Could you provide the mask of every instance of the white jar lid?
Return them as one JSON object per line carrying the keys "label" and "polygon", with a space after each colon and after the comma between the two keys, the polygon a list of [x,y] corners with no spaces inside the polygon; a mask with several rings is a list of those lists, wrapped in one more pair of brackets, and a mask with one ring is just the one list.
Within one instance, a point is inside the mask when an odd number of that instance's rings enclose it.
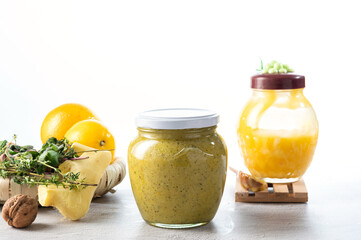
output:
{"label": "white jar lid", "polygon": [[159,109],[147,111],[140,113],[136,118],[136,126],[138,127],[152,129],[183,129],[202,128],[214,126],[219,122],[219,115],[215,112],[208,110],[203,109],[183,108],[171,108],[169,109]]}

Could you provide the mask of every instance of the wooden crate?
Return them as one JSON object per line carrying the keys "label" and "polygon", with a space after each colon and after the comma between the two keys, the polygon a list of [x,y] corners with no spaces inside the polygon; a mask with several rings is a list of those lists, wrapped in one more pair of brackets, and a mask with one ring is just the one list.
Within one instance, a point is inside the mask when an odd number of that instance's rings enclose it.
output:
{"label": "wooden crate", "polygon": [[308,194],[305,183],[302,178],[300,181],[294,183],[282,184],[268,184],[268,189],[262,190],[264,191],[254,192],[248,191],[241,186],[240,181],[238,176],[236,181],[235,200],[237,202],[271,202],[278,203],[276,202],[291,203],[302,203],[308,201]]}

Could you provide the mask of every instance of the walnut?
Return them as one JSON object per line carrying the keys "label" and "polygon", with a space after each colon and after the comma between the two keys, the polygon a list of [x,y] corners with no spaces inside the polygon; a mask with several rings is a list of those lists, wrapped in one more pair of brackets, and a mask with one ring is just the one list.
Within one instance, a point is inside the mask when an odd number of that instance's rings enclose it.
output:
{"label": "walnut", "polygon": [[17,228],[23,228],[29,226],[35,219],[37,215],[38,209],[38,201],[33,198],[27,195],[18,194],[8,199],[5,203],[2,209],[2,215],[5,221],[11,226]]}

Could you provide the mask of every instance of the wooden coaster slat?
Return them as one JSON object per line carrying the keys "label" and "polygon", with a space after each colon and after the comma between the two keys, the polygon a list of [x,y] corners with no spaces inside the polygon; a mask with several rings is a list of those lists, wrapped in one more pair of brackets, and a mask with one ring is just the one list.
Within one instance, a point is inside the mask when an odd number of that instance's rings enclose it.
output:
{"label": "wooden coaster slat", "polygon": [[295,198],[307,198],[308,196],[307,188],[306,187],[304,182],[302,178],[300,181],[293,183],[293,187],[294,195]]}
{"label": "wooden coaster slat", "polygon": [[235,198],[236,202],[281,202],[285,203],[306,202],[308,201],[308,194],[307,189],[303,180],[293,183],[277,184],[268,184],[268,189],[254,193],[255,192],[250,192],[243,188],[238,177],[236,179],[236,187]]}
{"label": "wooden coaster slat", "polygon": [[273,184],[273,186],[275,197],[283,198],[287,198],[289,193],[288,188],[286,184]]}
{"label": "wooden coaster slat", "polygon": [[[255,193],[255,197],[258,198],[263,198],[267,197],[268,193],[269,195],[268,188],[266,188],[266,189]],[[243,190],[246,191],[248,190]]]}

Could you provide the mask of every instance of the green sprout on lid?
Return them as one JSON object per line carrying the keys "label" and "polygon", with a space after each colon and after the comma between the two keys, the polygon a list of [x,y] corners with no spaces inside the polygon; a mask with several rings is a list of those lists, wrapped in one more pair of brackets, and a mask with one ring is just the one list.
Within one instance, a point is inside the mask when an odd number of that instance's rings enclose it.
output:
{"label": "green sprout on lid", "polygon": [[263,62],[261,59],[261,69],[257,69],[257,71],[261,72],[264,74],[272,74],[283,73],[287,73],[294,72],[294,70],[290,68],[287,64],[283,64],[274,60],[269,63],[264,67]]}

